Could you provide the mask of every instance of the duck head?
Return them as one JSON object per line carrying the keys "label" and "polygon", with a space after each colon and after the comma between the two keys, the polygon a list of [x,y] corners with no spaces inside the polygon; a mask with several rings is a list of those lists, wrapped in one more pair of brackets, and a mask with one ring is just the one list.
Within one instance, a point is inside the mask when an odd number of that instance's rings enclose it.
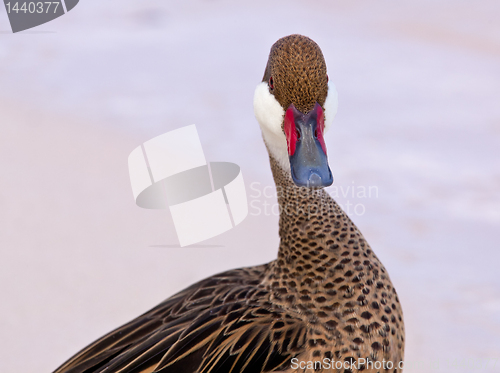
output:
{"label": "duck head", "polygon": [[291,35],[280,39],[272,46],[262,82],[257,86],[254,97],[254,111],[261,128],[266,145],[271,155],[285,171],[289,171],[293,180],[296,185],[317,188],[329,186],[333,183],[333,176],[329,167],[324,135],[330,126],[336,113],[338,104],[337,93],[334,85],[328,82],[325,60],[320,48],[313,40],[301,35]]}

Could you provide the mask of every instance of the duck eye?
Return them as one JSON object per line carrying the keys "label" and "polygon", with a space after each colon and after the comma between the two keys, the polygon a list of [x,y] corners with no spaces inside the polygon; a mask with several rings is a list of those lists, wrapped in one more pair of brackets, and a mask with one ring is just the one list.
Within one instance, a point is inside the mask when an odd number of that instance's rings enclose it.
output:
{"label": "duck eye", "polygon": [[274,84],[273,79],[274,78],[270,77],[269,82],[269,86],[271,90],[274,89]]}
{"label": "duck eye", "polygon": [[317,139],[318,135],[317,129],[315,129],[314,134],[314,138]]}
{"label": "duck eye", "polygon": [[296,128],[296,136],[297,140],[300,140],[301,136],[301,134]]}

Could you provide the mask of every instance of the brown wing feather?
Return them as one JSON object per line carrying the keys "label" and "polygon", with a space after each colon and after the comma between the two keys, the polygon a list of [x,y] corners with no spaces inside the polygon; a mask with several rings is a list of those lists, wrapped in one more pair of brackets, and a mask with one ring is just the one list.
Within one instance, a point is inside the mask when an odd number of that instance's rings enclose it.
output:
{"label": "brown wing feather", "polygon": [[201,373],[246,372],[271,372],[304,349],[305,327],[300,320],[291,317],[269,303],[255,301],[266,298],[267,292],[258,287],[264,266],[230,271],[206,279],[173,296],[143,315],[99,339],[75,355],[53,373],[110,373],[197,372]]}
{"label": "brown wing feather", "polygon": [[164,356],[156,368],[155,372],[169,373],[174,372],[189,372],[185,365],[192,361],[194,356],[201,358],[198,369],[191,371],[200,373],[231,372],[237,373],[252,372],[270,372],[289,362],[291,358],[304,350],[306,328],[302,321],[287,316],[278,309],[271,311],[261,306],[249,306],[239,302],[235,302],[205,312],[188,328],[184,331],[180,337]]}

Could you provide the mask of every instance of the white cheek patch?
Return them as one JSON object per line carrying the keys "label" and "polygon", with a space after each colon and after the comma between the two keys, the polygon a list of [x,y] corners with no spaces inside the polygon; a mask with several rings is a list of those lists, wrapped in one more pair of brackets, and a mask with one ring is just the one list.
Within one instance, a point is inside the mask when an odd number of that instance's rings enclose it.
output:
{"label": "white cheek patch", "polygon": [[256,88],[254,96],[254,111],[256,118],[260,125],[263,135],[264,140],[271,154],[284,170],[290,170],[286,138],[282,129],[282,125],[285,112],[279,103],[269,91],[268,82],[260,82]]}
{"label": "white cheek patch", "polygon": [[285,112],[279,103],[269,91],[267,82],[261,82],[256,88],[254,96],[254,112],[257,119],[262,128],[267,130],[275,135],[284,135],[282,131],[282,124]]}
{"label": "white cheek patch", "polygon": [[325,133],[329,129],[337,112],[338,106],[338,93],[334,84],[329,82],[328,94],[324,104],[325,126]]}

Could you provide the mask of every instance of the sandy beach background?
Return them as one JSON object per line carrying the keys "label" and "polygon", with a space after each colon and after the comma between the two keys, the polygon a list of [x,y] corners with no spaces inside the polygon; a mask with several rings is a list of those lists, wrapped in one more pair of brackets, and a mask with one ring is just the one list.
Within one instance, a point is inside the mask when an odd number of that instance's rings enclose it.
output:
{"label": "sandy beach background", "polygon": [[[280,37],[296,32],[312,37],[323,49],[330,77],[339,90],[339,113],[326,138],[335,184],[328,190],[343,204],[389,272],[401,299],[405,316],[407,372],[497,372],[500,368],[500,278],[498,274],[500,217],[500,3],[496,1],[421,1],[410,4],[393,1],[254,1],[243,4],[227,1],[188,1],[180,2],[116,0],[95,2],[83,0],[69,14],[42,26],[12,35],[6,13],[0,8],[0,371],[8,373],[51,372],[74,353],[107,332],[141,314],[193,282],[226,269],[264,263],[276,257],[278,237],[270,168],[252,108],[253,90],[262,77],[270,46]],[[229,232],[189,248],[180,248],[168,212],[141,209],[134,205],[127,168],[127,155],[139,144],[166,131],[195,123],[208,160],[235,162],[241,166],[251,206],[247,220]],[[372,195],[360,196],[357,192],[371,186]]]}

